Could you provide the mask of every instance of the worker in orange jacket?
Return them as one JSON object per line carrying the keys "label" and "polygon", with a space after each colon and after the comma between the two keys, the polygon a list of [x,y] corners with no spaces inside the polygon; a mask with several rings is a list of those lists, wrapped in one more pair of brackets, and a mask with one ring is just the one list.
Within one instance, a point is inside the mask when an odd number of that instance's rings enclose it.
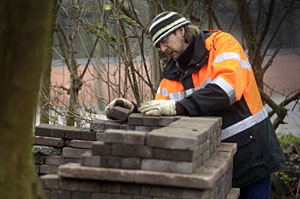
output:
{"label": "worker in orange jacket", "polygon": [[[175,12],[163,12],[154,18],[149,29],[154,46],[171,57],[163,70],[163,76],[156,94],[155,100],[148,101],[139,105],[138,111],[147,115],[157,116],[164,115],[169,116],[178,115],[201,116],[220,116],[223,120],[221,138],[223,142],[237,142],[238,150],[234,157],[233,170],[233,187],[240,187],[240,198],[255,199],[270,199],[270,174],[283,166],[284,162],[284,157],[274,130],[262,103],[253,72],[243,49],[237,40],[230,34],[220,31],[201,31],[190,23],[186,18]],[[135,106],[132,102],[122,98],[116,98],[106,108],[106,116],[110,117],[111,109],[117,104],[128,108],[133,111]]]}

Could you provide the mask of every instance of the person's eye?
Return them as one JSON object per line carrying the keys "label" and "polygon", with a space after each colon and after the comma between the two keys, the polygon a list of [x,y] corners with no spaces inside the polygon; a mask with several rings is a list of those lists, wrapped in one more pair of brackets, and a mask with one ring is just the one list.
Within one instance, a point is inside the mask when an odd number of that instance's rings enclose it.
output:
{"label": "person's eye", "polygon": [[167,42],[167,38],[165,37],[166,38],[162,39],[161,43],[166,43]]}

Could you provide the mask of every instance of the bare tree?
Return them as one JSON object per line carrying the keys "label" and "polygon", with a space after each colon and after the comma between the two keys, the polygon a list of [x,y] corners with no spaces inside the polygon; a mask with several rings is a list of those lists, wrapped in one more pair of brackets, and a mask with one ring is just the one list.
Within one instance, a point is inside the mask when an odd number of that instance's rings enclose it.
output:
{"label": "bare tree", "polygon": [[[297,91],[287,96],[285,100],[278,104],[265,92],[264,85],[263,77],[266,72],[271,66],[274,59],[282,47],[282,44],[278,46],[269,59],[265,65],[263,65],[263,61],[266,57],[266,55],[280,28],[287,15],[293,7],[295,0],[291,0],[288,5],[283,9],[285,9],[282,15],[277,24],[274,32],[270,32],[270,27],[271,21],[274,17],[275,5],[276,4],[275,0],[270,0],[267,11],[265,13],[263,20],[255,24],[259,27],[254,27],[250,12],[249,6],[246,0],[236,0],[237,5],[238,9],[238,13],[241,21],[243,33],[247,45],[248,51],[249,60],[253,68],[262,99],[273,109],[269,114],[269,117],[272,117],[275,113],[277,116],[273,122],[273,125],[275,129],[281,124],[284,124],[284,120],[287,115],[287,110],[285,107],[292,102],[294,102],[300,98],[300,90]],[[269,38],[265,37],[268,33],[272,36]],[[266,42],[266,46],[263,49],[263,43]],[[261,7],[258,9],[262,9],[262,5]],[[264,10],[260,11],[264,13]],[[259,29],[262,31],[257,31]]]}
{"label": "bare tree", "polygon": [[42,1],[38,0],[30,1],[17,1],[19,2],[0,0],[0,22],[1,26],[0,31],[0,38],[2,42],[0,49],[0,61],[1,65],[0,82],[0,111],[0,194],[1,198],[15,198],[38,199],[45,198],[41,185],[38,179],[33,161],[32,150],[32,122],[37,102],[40,78],[42,71],[46,64],[46,56],[48,40],[51,33],[51,15],[54,1]]}

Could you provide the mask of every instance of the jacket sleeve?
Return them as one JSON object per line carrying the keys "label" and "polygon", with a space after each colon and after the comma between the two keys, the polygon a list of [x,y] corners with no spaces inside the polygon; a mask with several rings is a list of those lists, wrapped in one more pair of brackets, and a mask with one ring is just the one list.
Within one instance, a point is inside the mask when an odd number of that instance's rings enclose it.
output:
{"label": "jacket sleeve", "polygon": [[211,81],[203,88],[199,90],[179,101],[179,103],[183,106],[190,116],[204,115],[208,115],[209,113],[222,111],[228,109],[229,106],[240,100],[245,89],[251,68],[246,56],[240,44],[229,34],[223,33],[215,37],[213,42],[214,48],[211,49],[210,54],[210,59],[208,63],[208,67],[211,71]]}

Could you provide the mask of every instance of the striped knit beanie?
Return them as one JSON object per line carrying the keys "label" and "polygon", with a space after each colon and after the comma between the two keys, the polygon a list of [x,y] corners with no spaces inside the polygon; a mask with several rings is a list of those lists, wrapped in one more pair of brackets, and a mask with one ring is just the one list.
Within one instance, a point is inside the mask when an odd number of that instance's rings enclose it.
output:
{"label": "striped knit beanie", "polygon": [[166,11],[156,16],[152,21],[152,23],[149,29],[150,34],[152,38],[153,45],[156,46],[156,44],[169,34],[174,31],[178,28],[187,24],[190,24],[191,22],[181,15],[175,12],[172,12]]}

